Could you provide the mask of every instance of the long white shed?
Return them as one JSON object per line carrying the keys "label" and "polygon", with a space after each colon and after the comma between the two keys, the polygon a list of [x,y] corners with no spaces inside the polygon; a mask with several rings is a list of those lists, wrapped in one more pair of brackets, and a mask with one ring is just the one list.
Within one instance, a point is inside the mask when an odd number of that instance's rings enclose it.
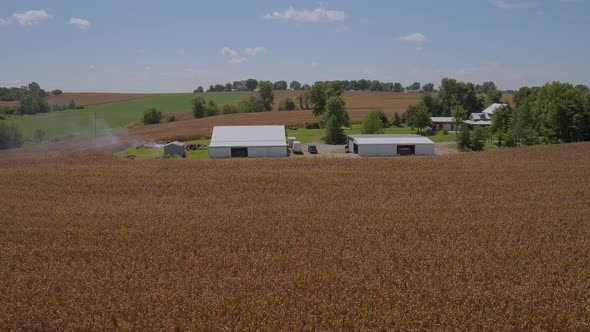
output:
{"label": "long white shed", "polygon": [[209,158],[251,158],[274,157],[288,157],[288,151],[285,131],[285,127],[281,125],[267,125],[263,126],[214,126],[212,137],[209,147]]}
{"label": "long white shed", "polygon": [[431,140],[425,137],[417,135],[349,135],[347,138],[347,146],[350,151],[361,156],[369,157],[374,156],[386,156],[409,155],[434,155],[435,145]]}

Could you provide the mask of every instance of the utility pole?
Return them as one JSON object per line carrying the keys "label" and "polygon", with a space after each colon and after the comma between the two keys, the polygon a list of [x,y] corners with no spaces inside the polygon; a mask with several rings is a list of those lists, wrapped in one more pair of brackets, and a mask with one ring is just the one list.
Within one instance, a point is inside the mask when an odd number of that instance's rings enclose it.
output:
{"label": "utility pole", "polygon": [[94,112],[94,136],[98,135],[97,134],[97,127],[96,116],[96,112]]}

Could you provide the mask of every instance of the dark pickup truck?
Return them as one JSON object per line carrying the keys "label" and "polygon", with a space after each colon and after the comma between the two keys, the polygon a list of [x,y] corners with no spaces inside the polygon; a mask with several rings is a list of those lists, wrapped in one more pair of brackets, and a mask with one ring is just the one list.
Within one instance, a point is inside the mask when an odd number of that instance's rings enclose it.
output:
{"label": "dark pickup truck", "polygon": [[317,154],[318,152],[317,147],[314,145],[309,145],[308,148],[308,153],[313,154]]}

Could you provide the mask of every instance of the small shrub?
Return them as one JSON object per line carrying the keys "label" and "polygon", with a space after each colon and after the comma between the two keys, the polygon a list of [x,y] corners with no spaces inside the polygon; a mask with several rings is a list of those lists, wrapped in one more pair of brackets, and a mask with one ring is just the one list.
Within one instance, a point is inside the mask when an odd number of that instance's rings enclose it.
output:
{"label": "small shrub", "polygon": [[231,104],[224,104],[222,108],[222,114],[234,114],[239,112],[239,109],[237,105]]}
{"label": "small shrub", "polygon": [[447,129],[443,129],[442,133],[443,131],[443,135],[448,135],[449,133]]}
{"label": "small shrub", "polygon": [[171,115],[166,118],[166,122],[174,122],[176,121],[176,117],[175,115]]}
{"label": "small shrub", "polygon": [[23,139],[22,133],[20,129],[17,125],[13,123],[9,124],[2,122],[0,122],[0,149],[6,149],[17,148],[22,145]]}
{"label": "small shrub", "polygon": [[162,113],[156,109],[155,108],[151,108],[145,111],[144,110],[143,119],[143,124],[145,125],[156,124],[161,122],[162,117]]}
{"label": "small shrub", "polygon": [[318,122],[315,122],[311,123],[305,123],[305,129],[319,129],[320,127]]}
{"label": "small shrub", "polygon": [[278,110],[281,111],[291,111],[296,109],[296,107],[295,103],[291,99],[287,97],[287,98],[283,100],[279,103]]}
{"label": "small shrub", "polygon": [[46,132],[40,129],[36,129],[34,132],[33,137],[33,142],[37,144],[43,143],[46,139],[47,135]]}

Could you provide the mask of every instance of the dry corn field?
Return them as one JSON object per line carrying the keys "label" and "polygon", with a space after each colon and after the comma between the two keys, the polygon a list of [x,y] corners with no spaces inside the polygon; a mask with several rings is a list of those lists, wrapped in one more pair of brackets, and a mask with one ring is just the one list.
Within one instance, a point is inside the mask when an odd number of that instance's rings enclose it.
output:
{"label": "dry corn field", "polygon": [[124,160],[100,153],[64,156],[54,159],[0,160],[0,330],[284,330],[590,330],[590,143],[506,149],[441,157],[415,157],[388,159],[164,160]]}

